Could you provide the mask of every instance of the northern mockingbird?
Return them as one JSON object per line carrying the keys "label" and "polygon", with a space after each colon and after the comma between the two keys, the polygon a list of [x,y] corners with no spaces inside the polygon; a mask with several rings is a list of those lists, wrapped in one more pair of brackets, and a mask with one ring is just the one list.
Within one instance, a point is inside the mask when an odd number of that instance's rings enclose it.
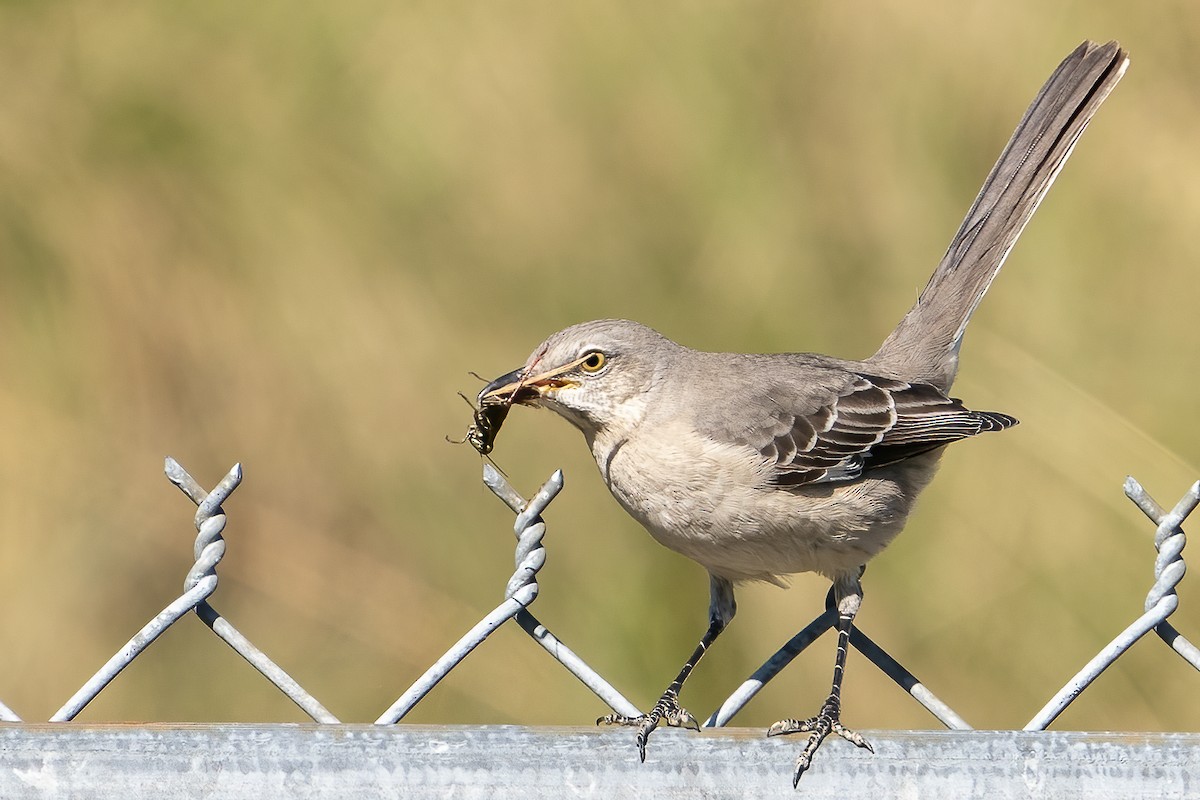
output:
{"label": "northern mockingbird", "polygon": [[680,706],[678,695],[690,672],[735,615],[734,583],[766,580],[783,586],[781,576],[814,571],[830,579],[837,612],[837,651],[831,693],[816,716],[806,720],[786,719],[771,726],[767,735],[807,732],[810,737],[797,759],[793,777],[797,783],[823,740],[832,732],[870,750],[868,742],[840,723],[841,687],[851,628],[862,599],[860,577],[865,565],[900,532],[918,494],[933,477],[944,445],[984,432],[1006,429],[1018,421],[1002,413],[973,411],[949,395],[966,323],[1089,121],[1125,71],[1128,57],[1115,41],[1101,46],[1086,41],[1062,62],[1033,101],[919,299],[873,356],[861,362],[805,353],[743,354],[691,350],[638,323],[621,320],[590,321],[555,333],[535,349],[524,366],[489,383],[481,392],[469,440],[487,453],[511,404],[542,406],[558,413],[582,432],[613,496],[658,542],[700,563],[710,574],[709,625],[697,648],[648,714],[631,718],[609,714],[598,722],[635,726],[640,757],[644,760],[646,739],[658,724],[699,729],[695,718]]}

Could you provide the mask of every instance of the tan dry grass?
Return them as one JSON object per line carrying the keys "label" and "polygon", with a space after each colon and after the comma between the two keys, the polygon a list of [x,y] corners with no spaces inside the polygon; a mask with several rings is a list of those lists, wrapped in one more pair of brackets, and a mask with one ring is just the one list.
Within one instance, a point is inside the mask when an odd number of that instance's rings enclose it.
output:
{"label": "tan dry grass", "polygon": [[[237,459],[247,480],[230,504],[229,554],[216,604],[343,718],[371,719],[500,596],[511,558],[508,513],[479,487],[475,454],[442,441],[469,420],[454,392],[517,364],[547,332],[588,317],[633,316],[693,346],[732,349],[812,349],[859,357],[872,349],[918,291],[1028,99],[1056,62],[1084,37],[1123,39],[1135,64],[1085,138],[974,322],[959,390],[973,405],[1014,412],[1025,424],[1005,436],[960,446],[899,543],[871,569],[863,626],[979,726],[1017,726],[1137,611],[1151,575],[1150,530],[1119,493],[1129,471],[1168,504],[1197,476],[1195,301],[1200,168],[1196,145],[1199,11],[1190,3],[835,4],[352,4],[6,4],[0,19],[0,457],[4,658],[0,696],[29,719],[45,718],[177,589],[188,566],[190,506],[157,473],[169,453],[210,485]],[[702,627],[705,593],[701,570],[656,547],[606,496],[577,437],[557,420],[521,411],[511,416],[495,456],[524,492],[562,465],[569,486],[553,508],[539,615],[638,702],[654,698]],[[296,714],[193,624],[168,635],[85,715],[89,719],[296,719]],[[423,721],[583,723],[604,710],[516,635],[505,632],[416,712]],[[1076,728],[1194,729],[1194,677],[1150,641],[1114,668],[1063,723]],[[819,608],[825,587],[803,576],[787,594],[762,586],[743,591],[741,617],[689,686],[689,705],[704,710]],[[807,710],[825,693],[830,657],[823,641],[738,720],[753,725]],[[926,726],[930,721],[856,659],[850,673],[848,718],[865,727]],[[1179,626],[1197,636],[1195,604],[1185,595]]]}

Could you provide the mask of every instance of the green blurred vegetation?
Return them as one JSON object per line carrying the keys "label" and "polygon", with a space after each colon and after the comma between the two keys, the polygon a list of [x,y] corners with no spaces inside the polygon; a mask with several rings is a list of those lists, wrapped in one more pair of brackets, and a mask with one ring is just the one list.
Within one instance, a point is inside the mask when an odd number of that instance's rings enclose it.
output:
{"label": "green blurred vegetation", "polygon": [[[1028,101],[1059,60],[1084,38],[1120,38],[1133,55],[1132,69],[1097,118],[973,322],[956,391],[976,407],[1012,412],[1024,423],[1012,432],[955,446],[904,536],[870,568],[861,626],[978,727],[1017,727],[1138,611],[1152,578],[1152,529],[1120,491],[1128,473],[1168,505],[1200,474],[1196,311],[1200,205],[1200,5],[1190,2],[834,3],[386,3],[363,0],[334,4],[8,2],[0,6],[0,514],[3,529],[0,697],[27,719],[44,719],[177,591],[190,564],[192,507],[159,473],[170,454],[209,487],[237,460],[247,479],[230,503],[229,551],[214,604],[344,720],[371,720],[500,596],[511,569],[511,515],[479,485],[480,459],[445,442],[470,420],[456,393],[518,365],[548,332],[604,315],[637,318],[696,348],[816,351],[861,358],[872,351],[921,288]],[[609,499],[577,434],[548,413],[512,413],[494,456],[525,494],[561,465],[568,488],[552,508],[538,616],[639,704],[655,699],[703,628],[708,589],[700,568],[658,547]],[[86,720],[296,720],[300,714],[193,620],[182,621],[83,713]],[[410,716],[413,721],[586,724],[605,709],[515,630],[502,630]],[[1196,729],[1196,675],[1157,641],[1143,641],[1058,723],[1081,729]],[[826,585],[801,575],[791,590],[743,588],[739,618],[693,679],[684,702],[701,715],[822,606]],[[737,719],[751,726],[813,711],[828,689],[833,642],[823,639]],[[858,727],[928,727],[933,721],[857,657],[851,657],[846,719]],[[1196,640],[1200,615],[1186,584],[1177,625]]]}

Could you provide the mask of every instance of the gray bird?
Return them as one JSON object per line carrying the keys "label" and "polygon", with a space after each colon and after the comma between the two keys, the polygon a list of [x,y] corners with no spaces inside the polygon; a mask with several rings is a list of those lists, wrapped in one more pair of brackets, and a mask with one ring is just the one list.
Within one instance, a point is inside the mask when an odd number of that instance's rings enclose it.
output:
{"label": "gray bird", "polygon": [[[576,325],[549,336],[520,368],[489,383],[479,394],[479,409],[493,413],[514,403],[553,409],[582,432],[612,495],[659,543],[700,563],[710,574],[709,625],[697,648],[648,714],[636,717],[609,715],[598,722],[635,726],[641,760],[649,734],[660,724],[698,729],[698,723],[679,703],[679,692],[693,668],[735,615],[734,584],[743,581],[782,582],[782,576],[813,571],[831,580],[838,641],[831,693],[816,716],[806,720],[786,719],[771,726],[767,735],[808,732],[810,737],[796,761],[792,782],[797,783],[825,738],[833,732],[863,748],[871,745],[840,722],[841,687],[852,624],[862,600],[860,577],[866,564],[900,533],[919,493],[932,478],[945,445],[984,432],[1006,429],[1018,421],[1002,413],[973,411],[949,395],[966,323],[1082,132],[1127,67],[1127,54],[1114,42],[1101,46],[1085,42],[1058,67],[1028,109],[918,301],[873,356],[861,362],[805,353],[743,354],[703,352],[687,348],[640,324],[623,320],[601,320]],[[486,425],[482,432],[489,448],[499,425]]]}

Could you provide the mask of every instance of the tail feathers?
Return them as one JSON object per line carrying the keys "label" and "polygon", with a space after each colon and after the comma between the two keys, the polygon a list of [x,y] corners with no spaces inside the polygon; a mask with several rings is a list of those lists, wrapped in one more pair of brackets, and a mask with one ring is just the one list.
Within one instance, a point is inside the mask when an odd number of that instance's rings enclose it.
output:
{"label": "tail feathers", "polygon": [[1035,97],[988,177],[937,269],[915,304],[870,360],[893,374],[948,389],[957,371],[958,347],[968,321],[1023,230],[1060,171],[1084,129],[1123,74],[1129,61],[1126,53],[1115,41],[1101,46],[1086,41],[1062,62]]}

